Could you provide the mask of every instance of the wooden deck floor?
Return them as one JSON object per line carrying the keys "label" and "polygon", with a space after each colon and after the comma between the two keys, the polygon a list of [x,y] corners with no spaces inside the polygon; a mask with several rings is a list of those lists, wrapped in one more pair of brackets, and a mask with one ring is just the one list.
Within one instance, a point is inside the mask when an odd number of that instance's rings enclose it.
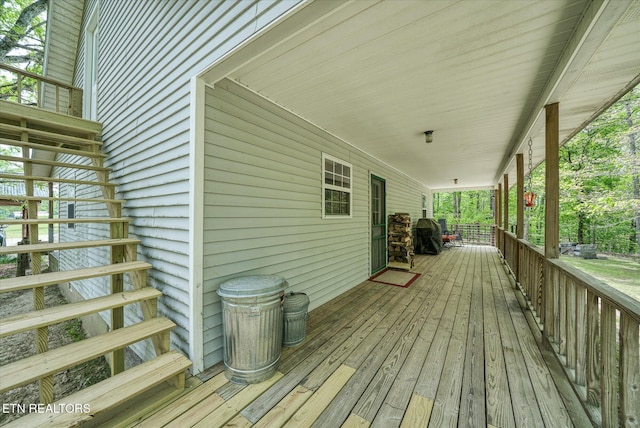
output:
{"label": "wooden deck floor", "polygon": [[210,371],[205,380],[137,423],[140,427],[288,426],[337,427],[341,426],[408,427],[521,427],[582,427],[589,423],[577,402],[572,401],[570,392],[557,387],[546,361],[550,357],[538,347],[539,338],[532,333],[494,247],[466,246],[446,250],[438,256],[418,256],[415,271],[423,274],[408,289],[367,281],[309,314],[306,341],[298,347],[284,350],[277,376],[260,384],[242,387],[227,382],[219,368]]}

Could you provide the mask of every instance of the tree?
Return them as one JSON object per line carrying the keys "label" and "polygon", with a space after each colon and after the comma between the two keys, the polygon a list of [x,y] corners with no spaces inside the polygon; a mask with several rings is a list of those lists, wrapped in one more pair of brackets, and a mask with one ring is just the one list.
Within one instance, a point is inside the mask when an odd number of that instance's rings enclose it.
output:
{"label": "tree", "polygon": [[[47,0],[0,0],[0,63],[23,69],[34,73],[41,74],[44,57],[44,49],[46,29],[46,20]],[[1,73],[0,78],[0,99],[10,99],[17,95],[17,76],[5,73]],[[23,79],[22,84],[22,98],[29,100],[36,100],[36,82],[32,79]]]}

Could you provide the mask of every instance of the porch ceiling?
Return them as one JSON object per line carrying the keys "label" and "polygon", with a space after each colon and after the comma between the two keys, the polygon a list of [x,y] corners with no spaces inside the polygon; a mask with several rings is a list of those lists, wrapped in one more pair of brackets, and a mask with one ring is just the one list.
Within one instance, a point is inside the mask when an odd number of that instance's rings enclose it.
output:
{"label": "porch ceiling", "polygon": [[[533,139],[535,163],[543,158],[544,146],[543,105],[560,101],[562,140],[640,77],[640,0],[472,1],[364,1],[307,3],[242,46],[202,75],[211,84],[226,75],[432,188],[445,189],[494,186],[508,170],[511,184],[515,183],[515,153],[522,151],[530,135]],[[434,130],[434,142],[426,145],[423,131]]]}

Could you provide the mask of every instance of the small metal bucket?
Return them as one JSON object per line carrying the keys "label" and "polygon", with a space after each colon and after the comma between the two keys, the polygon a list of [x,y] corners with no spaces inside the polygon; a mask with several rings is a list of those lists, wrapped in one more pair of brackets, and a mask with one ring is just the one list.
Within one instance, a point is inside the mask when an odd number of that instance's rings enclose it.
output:
{"label": "small metal bucket", "polygon": [[283,309],[283,347],[293,347],[303,342],[306,335],[306,324],[308,307],[310,302],[308,296],[304,293],[291,293],[285,295]]}

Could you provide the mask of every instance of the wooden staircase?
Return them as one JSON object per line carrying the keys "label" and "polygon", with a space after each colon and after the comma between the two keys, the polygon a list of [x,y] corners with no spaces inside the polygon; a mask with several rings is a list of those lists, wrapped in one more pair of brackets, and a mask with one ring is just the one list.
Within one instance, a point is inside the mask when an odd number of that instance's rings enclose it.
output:
{"label": "wooden staircase", "polygon": [[[136,260],[138,240],[128,237],[129,218],[122,218],[122,201],[115,197],[115,185],[109,182],[109,169],[104,167],[105,155],[100,152],[101,142],[96,139],[101,133],[101,124],[14,103],[0,101],[0,144],[21,148],[21,156],[0,156],[2,160],[23,163],[24,175],[0,171],[0,182],[24,182],[24,195],[0,195],[0,200],[17,199],[27,207],[28,218],[19,220],[0,220],[2,224],[21,224],[29,228],[30,244],[0,248],[0,255],[29,254],[32,275],[0,280],[0,293],[33,289],[34,311],[0,320],[0,338],[35,329],[37,354],[0,367],[0,393],[39,380],[41,404],[53,404],[53,374],[104,355],[110,355],[112,377],[69,396],[56,403],[83,403],[90,412],[31,413],[15,421],[16,426],[69,426],[95,420],[110,410],[165,382],[180,390],[184,389],[185,373],[192,363],[177,351],[170,351],[169,334],[176,324],[165,318],[157,317],[157,300],[163,293],[148,286],[146,272],[151,268],[150,264]],[[48,344],[48,326],[106,310],[110,310],[111,322],[108,333],[50,350]],[[100,297],[55,307],[44,307],[44,287],[99,277],[110,277],[110,293]],[[110,257],[103,265],[56,272],[42,273],[41,261],[44,254],[97,247],[108,248]],[[54,243],[42,242],[38,239],[38,226],[42,224],[83,224],[89,223],[109,225],[109,239]],[[64,202],[104,204],[109,216],[94,218],[38,218],[38,203],[43,200]],[[99,197],[68,198],[36,196],[34,190],[38,183],[63,183],[71,185],[94,186]],[[151,338],[157,357],[127,370],[124,366],[124,347]],[[50,177],[46,174],[33,174],[44,166],[64,170],[82,171],[82,179]],[[139,305],[144,318],[142,322],[124,327],[124,307],[128,305]],[[32,156],[36,153],[54,152],[54,160]],[[124,274],[130,277],[131,289],[125,290]],[[86,177],[87,172],[95,176],[95,180]],[[59,158],[70,158],[74,162],[64,161]],[[60,174],[72,178],[75,174]]]}

